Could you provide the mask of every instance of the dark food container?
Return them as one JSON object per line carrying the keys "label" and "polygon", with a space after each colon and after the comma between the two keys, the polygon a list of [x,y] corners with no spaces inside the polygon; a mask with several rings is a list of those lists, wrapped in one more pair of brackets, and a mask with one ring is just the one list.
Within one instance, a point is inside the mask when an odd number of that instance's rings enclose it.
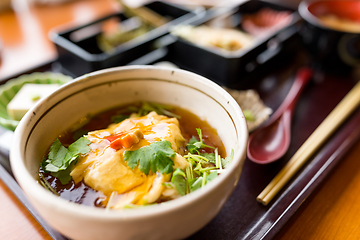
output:
{"label": "dark food container", "polygon": [[304,1],[299,6],[299,15],[305,20],[300,32],[304,44],[312,56],[314,63],[322,70],[330,73],[339,74],[344,74],[349,73],[354,69],[360,67],[360,32],[349,32],[328,27],[325,26],[318,17],[322,15],[330,14],[354,20],[360,22],[360,1],[336,0],[327,0],[325,1]]}
{"label": "dark food container", "polygon": [[190,25],[197,26],[208,23],[218,17],[230,15],[236,24],[234,27],[243,31],[241,27],[241,20],[244,14],[254,13],[263,8],[268,8],[279,11],[290,11],[292,19],[290,23],[282,28],[271,33],[262,38],[255,38],[250,48],[237,50],[236,54],[227,54],[194,44],[179,37],[176,41],[168,46],[170,55],[172,55],[172,62],[181,68],[195,72],[208,78],[222,85],[239,88],[246,88],[246,82],[245,77],[257,71],[261,71],[259,67],[281,53],[289,53],[295,49],[297,44],[299,27],[301,19],[295,10],[289,7],[284,6],[264,1],[252,0],[235,6],[224,8],[216,7],[209,10],[204,18],[193,21]]}
{"label": "dark food container", "polygon": [[[88,24],[65,31],[59,33],[54,31],[50,33],[51,40],[55,43],[58,54],[58,61],[63,69],[66,73],[75,77],[86,73],[105,68],[124,65],[153,50],[153,44],[155,40],[169,33],[169,29],[176,24],[182,23],[201,16],[204,12],[202,8],[188,9],[184,7],[169,3],[154,1],[144,6],[172,20],[167,23],[144,34],[120,45],[110,52],[104,52],[98,47],[97,38],[101,32],[102,24],[107,20],[113,18],[117,18],[121,21],[130,20],[122,13],[113,14],[97,20]],[[83,37],[76,37],[81,34]]]}

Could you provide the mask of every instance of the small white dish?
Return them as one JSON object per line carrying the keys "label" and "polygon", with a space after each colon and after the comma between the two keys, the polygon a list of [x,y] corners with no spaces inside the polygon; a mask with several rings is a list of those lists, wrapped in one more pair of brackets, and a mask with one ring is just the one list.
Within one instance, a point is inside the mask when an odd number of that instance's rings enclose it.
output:
{"label": "small white dish", "polygon": [[13,79],[8,80],[6,83],[0,86],[0,125],[5,128],[14,131],[17,126],[19,122],[18,120],[12,119],[9,115],[7,111],[7,106],[14,97],[22,87],[25,84],[63,84],[67,82],[72,80],[72,77],[60,73],[44,72],[35,72],[30,74],[25,74]]}

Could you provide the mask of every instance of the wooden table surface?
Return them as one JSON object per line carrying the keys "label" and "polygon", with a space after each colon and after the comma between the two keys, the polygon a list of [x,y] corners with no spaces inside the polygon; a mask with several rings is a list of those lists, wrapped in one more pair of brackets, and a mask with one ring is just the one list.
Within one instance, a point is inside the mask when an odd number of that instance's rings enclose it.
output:
{"label": "wooden table surface", "polygon": [[[118,4],[112,0],[76,0],[61,4],[43,5],[26,5],[14,6],[15,11],[0,11],[0,38],[3,44],[3,48],[0,54],[0,77],[5,78],[52,60],[56,57],[55,46],[47,39],[48,32],[55,26],[72,21],[76,23],[86,22],[103,15],[120,10]],[[360,239],[360,156],[360,142],[357,142],[336,168],[318,188],[314,191],[280,232],[275,239]],[[26,239],[30,240],[51,239],[37,222],[12,193],[2,181],[0,181],[0,239]]]}

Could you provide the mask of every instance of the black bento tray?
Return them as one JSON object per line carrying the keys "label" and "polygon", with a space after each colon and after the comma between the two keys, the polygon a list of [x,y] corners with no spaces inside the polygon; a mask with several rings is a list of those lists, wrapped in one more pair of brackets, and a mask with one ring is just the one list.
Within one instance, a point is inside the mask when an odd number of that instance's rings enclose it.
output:
{"label": "black bento tray", "polygon": [[220,6],[209,9],[204,17],[192,20],[189,25],[196,26],[205,25],[217,18],[225,16],[230,16],[234,21],[234,28],[244,31],[240,26],[243,15],[254,13],[263,8],[268,8],[278,11],[286,11],[290,12],[291,21],[284,27],[278,30],[272,32],[262,37],[255,37],[251,46],[239,50],[234,53],[229,54],[223,51],[218,51],[205,47],[200,46],[178,37],[173,36],[174,39],[168,47],[171,55],[175,56],[172,62],[181,68],[195,72],[204,76],[222,85],[237,87],[245,87],[245,82],[241,79],[245,76],[257,71],[259,66],[261,66],[280,53],[290,53],[295,51],[297,42],[295,39],[299,40],[298,31],[302,21],[296,10],[292,7],[259,0],[250,0],[228,7]]}
{"label": "black bento tray", "polygon": [[[155,40],[169,33],[171,27],[181,23],[185,23],[193,19],[201,18],[205,11],[202,7],[198,7],[190,9],[179,5],[159,1],[155,1],[144,5],[149,9],[171,20],[167,23],[120,45],[110,52],[104,52],[98,47],[97,38],[101,31],[101,27],[104,22],[112,18],[117,18],[121,21],[129,20],[122,12],[109,15],[87,24],[63,31],[54,29],[49,35],[50,39],[55,44],[58,55],[58,61],[69,75],[78,76],[93,71],[105,68],[124,65],[138,58],[149,51],[153,50],[153,44]],[[76,36],[83,35],[83,37],[74,37]]]}

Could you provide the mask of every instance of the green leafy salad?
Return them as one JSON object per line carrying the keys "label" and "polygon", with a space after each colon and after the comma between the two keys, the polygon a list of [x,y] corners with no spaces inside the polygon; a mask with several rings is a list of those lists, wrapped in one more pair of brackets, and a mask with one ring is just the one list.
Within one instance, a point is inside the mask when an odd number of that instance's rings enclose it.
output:
{"label": "green leafy salad", "polygon": [[[218,176],[228,165],[232,160],[234,154],[233,150],[229,156],[221,157],[219,148],[208,136],[204,137],[200,119],[195,120],[193,124],[201,127],[195,127],[196,135],[188,131],[189,127],[183,127],[182,122],[195,119],[194,115],[170,106],[153,103],[144,102],[137,105],[123,107],[109,114],[104,115],[112,122],[108,128],[99,130],[87,129],[87,125],[93,125],[90,119],[85,125],[68,135],[75,137],[80,133],[88,132],[71,143],[65,139],[56,139],[51,146],[48,153],[40,164],[39,181],[45,188],[57,195],[69,195],[67,189],[86,188],[86,191],[72,191],[81,192],[80,196],[66,197],[71,201],[82,203],[85,199],[97,196],[96,201],[101,202],[100,206],[108,208],[126,208],[164,202],[190,193],[204,186]],[[164,128],[168,128],[167,135],[162,136]],[[96,170],[96,174],[100,181],[90,174]],[[90,169],[83,169],[86,164],[91,164]],[[87,192],[93,192],[92,196],[86,196]],[[218,138],[217,133],[210,136]],[[209,126],[203,126],[208,132]],[[100,116],[97,121],[105,118]],[[132,126],[127,129],[123,126]],[[129,175],[133,178],[126,179]],[[222,141],[218,139],[214,142]],[[125,200],[126,204],[122,204]]]}

